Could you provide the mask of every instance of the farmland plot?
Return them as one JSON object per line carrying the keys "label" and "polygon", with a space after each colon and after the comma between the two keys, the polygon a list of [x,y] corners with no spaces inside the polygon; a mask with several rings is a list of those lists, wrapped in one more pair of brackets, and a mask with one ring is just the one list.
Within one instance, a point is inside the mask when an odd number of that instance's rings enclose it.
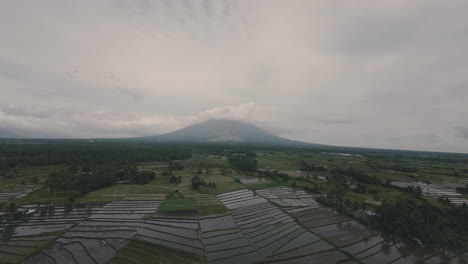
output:
{"label": "farmland plot", "polygon": [[[278,261],[282,263],[287,260],[299,261],[296,263],[310,263],[315,260],[320,259],[318,254],[327,250],[333,250],[334,247],[319,237],[308,230],[303,226],[296,223],[293,217],[267,201],[266,199],[259,199],[255,193],[246,190],[242,190],[217,196],[230,211],[237,225],[244,236],[244,238],[239,237],[235,232],[222,235],[231,238],[238,243],[239,256],[244,252],[245,244],[245,237],[255,247],[264,260],[274,262]],[[323,258],[328,258],[332,261],[345,260],[349,257],[337,251],[335,256],[331,253]],[[291,199],[296,199],[306,193],[292,194],[288,197],[282,195],[282,198]],[[261,190],[257,193],[264,195],[269,198],[274,196],[269,196]],[[310,199],[308,195],[305,199]]]}
{"label": "farmland plot", "polygon": [[[430,247],[424,247],[412,244],[408,245],[403,243],[396,243],[388,241],[384,241],[379,238],[374,237],[368,240],[373,240],[373,242],[368,244],[374,244],[373,246],[359,252],[355,252],[353,255],[363,263],[397,263],[402,264],[425,263],[445,263],[450,259],[454,259],[456,255],[445,253]],[[344,250],[348,251],[356,250],[362,242],[344,249]]]}
{"label": "farmland plot", "polygon": [[282,186],[282,187],[271,188],[267,189],[259,190],[256,192],[261,196],[267,199],[272,202],[277,204],[282,207],[319,207],[317,203],[312,196],[306,193],[305,191]]}
{"label": "farmland plot", "polygon": [[38,254],[28,259],[23,263],[48,263],[52,261],[54,263],[107,263],[115,254],[118,250],[126,245],[130,239],[134,236],[144,223],[144,219],[146,215],[153,214],[159,205],[160,201],[118,201],[120,202],[109,203],[95,210],[86,220],[81,222],[56,239],[53,244],[43,250]]}
{"label": "farmland plot", "polygon": [[0,262],[11,263],[19,263],[30,255],[36,252],[56,239],[59,234],[64,231],[83,220],[89,217],[95,211],[96,207],[86,207],[76,208],[71,211],[59,206],[55,207],[46,207],[52,209],[43,210],[45,207],[36,209],[36,206],[24,206],[23,210],[28,210],[32,212],[21,221],[10,223],[10,226],[0,225],[3,231],[7,231],[11,234],[11,238],[0,244]]}
{"label": "farmland plot", "polygon": [[467,204],[468,206],[468,199],[460,198],[448,198],[450,202],[450,203],[454,204],[459,205]]}
{"label": "farmland plot", "polygon": [[205,253],[203,244],[198,237],[199,227],[198,220],[194,219],[193,220],[187,219],[182,220],[169,218],[154,218],[149,220],[139,229],[134,237],[135,240],[145,242],[164,247],[179,249],[199,256],[204,256]]}
{"label": "farmland plot", "polygon": [[421,188],[422,194],[425,196],[460,196],[462,195],[456,192],[455,188],[445,187],[433,184],[429,184],[421,182],[391,182],[392,185],[399,187],[405,188],[411,186],[417,188],[417,187]]}
{"label": "farmland plot", "polygon": [[203,242],[205,246],[207,257],[207,263],[250,263],[262,260],[263,256],[259,253],[248,239],[244,235],[238,227],[232,215],[228,215],[211,217],[200,218],[201,236]]}
{"label": "farmland plot", "polygon": [[[325,250],[330,250],[330,253],[322,255],[334,259],[339,259],[343,251],[353,255],[364,263],[388,263],[399,260],[404,257],[400,252],[399,248],[393,245],[388,246],[384,248],[379,248],[386,243],[379,235],[351,219],[340,214],[334,210],[322,207],[309,201],[312,197],[306,193],[301,191],[295,191],[291,188],[285,187],[280,187],[256,191],[257,193],[266,198],[285,208],[286,211],[293,216],[306,228],[312,233],[318,237],[323,239],[329,243],[324,244],[319,241],[295,250],[289,250],[268,259],[275,262],[278,258],[290,258],[290,255],[301,252],[319,252]],[[300,203],[304,200],[308,202]]]}
{"label": "farmland plot", "polygon": [[176,250],[158,246],[152,244],[134,240],[133,240],[120,250],[118,252],[113,259],[112,259],[107,263],[112,264],[146,264],[167,263],[188,264],[205,263],[204,259],[199,256],[190,254],[186,252]]}
{"label": "farmland plot", "polygon": [[263,184],[268,183],[272,183],[272,181],[271,180],[267,178],[255,177],[251,177],[240,175],[236,176],[235,177],[240,180],[241,183],[248,186],[251,185]]}
{"label": "farmland plot", "polygon": [[267,200],[259,196],[255,195],[255,193],[249,190],[245,190],[236,191],[224,194],[218,195],[218,199],[222,202],[227,209],[233,209],[242,207],[250,205],[253,205],[261,203],[265,203],[268,201]]}
{"label": "farmland plot", "polygon": [[23,185],[21,186],[14,187],[7,189],[1,190],[0,193],[0,203],[4,203],[10,200],[17,199],[25,196],[37,189],[42,188],[42,185]]}
{"label": "farmland plot", "polygon": [[64,231],[73,225],[89,217],[96,209],[96,207],[86,207],[76,208],[69,210],[61,206],[57,206],[43,212],[41,208],[37,209],[33,206],[25,206],[24,209],[34,211],[36,211],[25,218],[25,222],[12,223],[17,225],[15,229],[15,237],[35,235],[50,232]]}
{"label": "farmland plot", "polygon": [[38,251],[45,246],[55,239],[60,233],[45,233],[38,235],[15,237],[11,238],[8,242],[0,242],[0,263],[19,263],[29,256],[31,254]]}

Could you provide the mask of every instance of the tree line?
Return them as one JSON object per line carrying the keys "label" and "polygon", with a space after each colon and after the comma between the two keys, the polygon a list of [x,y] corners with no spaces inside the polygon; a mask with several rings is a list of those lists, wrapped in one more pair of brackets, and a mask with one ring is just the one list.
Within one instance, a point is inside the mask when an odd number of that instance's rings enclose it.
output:
{"label": "tree line", "polygon": [[157,161],[167,162],[173,160],[184,160],[190,158],[191,151],[181,147],[179,148],[164,146],[140,145],[100,144],[2,144],[0,148],[0,171],[4,170],[6,171],[16,167],[35,166],[65,164],[71,165],[90,166],[115,162],[122,163],[128,163]]}
{"label": "tree line", "polygon": [[81,194],[83,194],[99,189],[115,184],[119,182],[134,184],[144,184],[154,179],[156,173],[146,170],[139,171],[136,166],[128,165],[125,166],[112,164],[102,165],[103,166],[85,167],[80,168],[77,166],[72,166],[67,169],[62,170],[51,173],[46,180],[45,187],[53,191],[77,191]]}

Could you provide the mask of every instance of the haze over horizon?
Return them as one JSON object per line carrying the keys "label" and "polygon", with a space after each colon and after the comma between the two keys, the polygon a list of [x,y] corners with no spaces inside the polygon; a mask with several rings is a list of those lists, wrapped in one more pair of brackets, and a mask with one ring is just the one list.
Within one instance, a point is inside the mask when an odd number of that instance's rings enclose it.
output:
{"label": "haze over horizon", "polygon": [[5,0],[0,11],[0,129],[28,137],[67,137],[80,138],[141,136],[162,134],[210,119],[229,119],[250,122],[276,135],[295,140],[341,146],[460,152],[468,151],[468,54],[465,49],[468,45],[468,2],[459,0],[449,2],[428,0],[400,1],[284,1],[278,0],[228,1],[209,0],[133,1],[116,0],[90,1],[52,1]]}

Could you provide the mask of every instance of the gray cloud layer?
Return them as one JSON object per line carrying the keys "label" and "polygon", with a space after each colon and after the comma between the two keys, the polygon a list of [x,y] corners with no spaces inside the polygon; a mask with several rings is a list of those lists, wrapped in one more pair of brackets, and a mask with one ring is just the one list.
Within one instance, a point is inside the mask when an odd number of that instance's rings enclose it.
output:
{"label": "gray cloud layer", "polygon": [[198,1],[146,1],[142,0],[58,1],[7,0],[3,2],[0,14],[0,129],[21,133],[34,133],[43,136],[103,137],[146,135],[167,132],[208,118],[227,118],[251,121],[289,138],[319,143],[354,146],[468,152],[468,141],[460,127],[466,127],[468,91],[468,18],[465,13],[468,8],[468,2],[460,0],[448,1],[417,0],[409,1],[310,1],[306,0]]}

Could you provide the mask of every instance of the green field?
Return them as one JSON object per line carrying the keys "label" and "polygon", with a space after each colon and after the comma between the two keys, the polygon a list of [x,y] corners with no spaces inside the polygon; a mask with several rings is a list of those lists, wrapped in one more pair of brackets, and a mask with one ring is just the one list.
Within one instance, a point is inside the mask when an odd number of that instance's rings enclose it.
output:
{"label": "green field", "polygon": [[91,192],[87,194],[79,199],[80,202],[88,203],[93,202],[108,202],[116,200],[163,200],[167,194],[174,192],[177,188],[178,184],[169,183],[168,177],[158,177],[146,184],[118,184],[102,189]]}
{"label": "green field", "polygon": [[47,177],[51,172],[59,170],[65,167],[61,165],[48,165],[46,166],[20,167],[12,170],[6,173],[6,176],[1,179],[0,184],[0,190],[6,190],[11,188],[20,186],[24,184],[32,185],[33,184],[32,180],[35,176],[39,179],[38,184],[42,184],[46,182]]}

